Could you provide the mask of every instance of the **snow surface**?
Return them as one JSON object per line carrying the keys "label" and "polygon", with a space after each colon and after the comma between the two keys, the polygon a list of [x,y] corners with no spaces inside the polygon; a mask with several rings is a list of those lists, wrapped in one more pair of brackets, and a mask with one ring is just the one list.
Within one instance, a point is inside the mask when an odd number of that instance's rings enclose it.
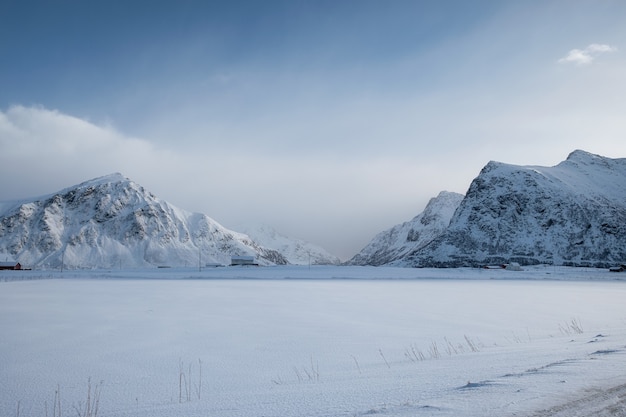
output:
{"label": "snow surface", "polygon": [[522,271],[459,269],[444,270],[360,267],[286,267],[72,271],[0,271],[0,286],[0,416],[77,415],[84,411],[90,385],[92,401],[99,396],[98,416],[469,416],[552,416],[623,415],[626,378],[626,274],[584,268],[536,267]]}

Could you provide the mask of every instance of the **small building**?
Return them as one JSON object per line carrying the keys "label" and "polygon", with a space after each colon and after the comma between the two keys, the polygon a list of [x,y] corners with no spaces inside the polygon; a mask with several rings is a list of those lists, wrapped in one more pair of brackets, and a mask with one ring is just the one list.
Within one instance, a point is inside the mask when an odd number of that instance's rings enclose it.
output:
{"label": "small building", "polygon": [[231,266],[258,266],[258,262],[257,264],[253,256],[232,256],[231,259]]}
{"label": "small building", "polygon": [[18,262],[0,262],[0,270],[21,270],[22,268],[21,264]]}

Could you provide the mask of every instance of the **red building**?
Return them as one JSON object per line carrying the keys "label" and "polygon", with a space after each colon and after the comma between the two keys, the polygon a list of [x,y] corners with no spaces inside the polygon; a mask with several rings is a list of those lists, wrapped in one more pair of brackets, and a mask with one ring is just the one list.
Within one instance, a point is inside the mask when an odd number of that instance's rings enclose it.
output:
{"label": "red building", "polygon": [[0,262],[0,270],[21,270],[22,268],[21,264],[18,262]]}

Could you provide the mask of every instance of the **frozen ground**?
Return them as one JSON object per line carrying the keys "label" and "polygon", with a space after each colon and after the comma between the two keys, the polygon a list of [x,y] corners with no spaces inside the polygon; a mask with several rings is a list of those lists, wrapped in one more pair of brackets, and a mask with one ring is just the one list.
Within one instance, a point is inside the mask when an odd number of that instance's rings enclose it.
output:
{"label": "frozen ground", "polygon": [[86,405],[89,396],[92,416],[224,416],[500,416],[624,416],[626,387],[626,275],[599,270],[540,267],[521,272],[482,270],[428,270],[352,267],[278,267],[266,268],[164,269],[125,271],[0,271],[0,288],[0,415],[9,417],[89,415]]}

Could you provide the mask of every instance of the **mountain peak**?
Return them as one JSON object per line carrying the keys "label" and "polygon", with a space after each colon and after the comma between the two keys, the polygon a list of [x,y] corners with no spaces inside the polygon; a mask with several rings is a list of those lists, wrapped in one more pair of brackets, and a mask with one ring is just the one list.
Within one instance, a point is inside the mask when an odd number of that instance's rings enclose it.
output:
{"label": "mountain peak", "polygon": [[81,187],[96,186],[104,184],[116,183],[125,182],[130,182],[130,180],[119,172],[115,172],[110,174],[88,180],[81,183],[74,187]]}
{"label": "mountain peak", "polygon": [[0,254],[10,254],[24,264],[35,267],[101,268],[122,265],[129,267],[156,265],[169,265],[176,266],[197,264],[200,253],[205,262],[228,263],[233,255],[254,255],[263,263],[274,263],[282,260],[280,255],[251,241],[245,236],[226,229],[205,215],[189,213],[160,200],[118,172],[95,178],[53,194],[17,204],[3,214],[0,230]]}
{"label": "mountain peak", "polygon": [[559,265],[585,265],[604,266],[623,261],[626,250],[626,229],[620,226],[626,221],[626,191],[624,184],[626,177],[626,159],[612,159],[576,149],[566,160],[553,167],[523,166],[489,163],[472,182],[466,196],[455,213],[445,233],[430,245],[412,253],[406,259],[405,264],[412,266],[470,266],[516,262],[522,264],[553,263]]}
{"label": "mountain peak", "polygon": [[33,267],[58,268],[63,267],[80,268],[141,267],[160,265],[179,266],[206,263],[230,264],[231,256],[254,256],[259,263],[265,265],[289,263],[288,257],[294,247],[305,251],[308,259],[315,263],[329,263],[330,255],[303,242],[281,238],[266,227],[263,232],[271,242],[280,240],[280,248],[267,246],[244,234],[227,229],[204,214],[187,212],[159,199],[140,185],[117,172],[92,179],[49,195],[0,206],[0,255],[10,255],[26,265]]}
{"label": "mountain peak", "polygon": [[463,195],[454,192],[442,191],[437,196],[430,199],[423,211],[410,221],[395,226],[378,234],[358,253],[347,263],[357,265],[373,265],[377,266],[399,262],[409,253],[426,245],[444,233],[457,208],[463,199]]}
{"label": "mountain peak", "polygon": [[566,161],[574,162],[586,164],[592,163],[596,161],[608,159],[599,155],[593,154],[583,150],[575,150],[569,154]]}

